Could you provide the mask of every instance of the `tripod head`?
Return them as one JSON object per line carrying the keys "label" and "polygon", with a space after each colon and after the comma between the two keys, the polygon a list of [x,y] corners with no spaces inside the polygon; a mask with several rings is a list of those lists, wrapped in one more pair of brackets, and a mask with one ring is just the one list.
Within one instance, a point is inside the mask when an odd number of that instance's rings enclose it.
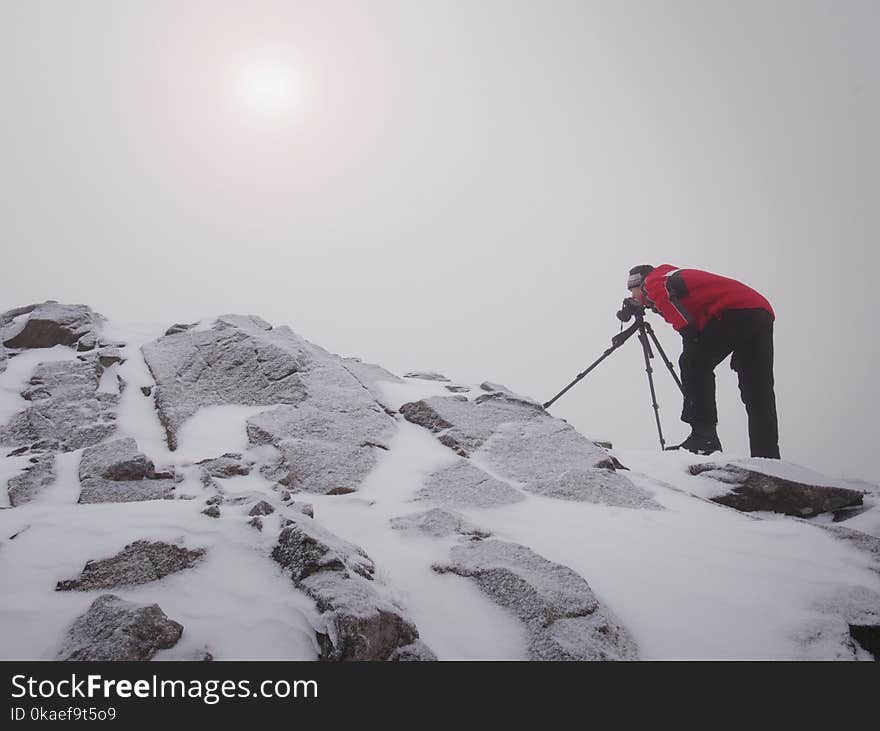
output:
{"label": "tripod head", "polygon": [[646,310],[644,306],[634,298],[630,297],[624,299],[621,309],[616,313],[616,317],[624,324],[634,317],[639,318],[643,317]]}

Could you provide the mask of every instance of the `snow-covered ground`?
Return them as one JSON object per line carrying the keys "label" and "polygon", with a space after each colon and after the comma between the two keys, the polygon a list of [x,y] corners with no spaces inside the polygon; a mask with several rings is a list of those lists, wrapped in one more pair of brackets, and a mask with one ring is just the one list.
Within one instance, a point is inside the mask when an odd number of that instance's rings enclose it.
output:
{"label": "snow-covered ground", "polygon": [[[827,619],[838,594],[858,586],[880,593],[880,574],[872,570],[870,557],[811,523],[771,514],[744,514],[708,501],[719,483],[687,472],[687,466],[708,460],[687,453],[614,450],[635,485],[650,492],[664,510],[630,509],[554,499],[522,491],[523,501],[501,507],[460,509],[468,520],[499,538],[526,545],[542,556],[577,571],[631,632],[644,659],[773,659],[837,657],[839,646],[832,640],[806,641]],[[128,384],[121,397],[117,422],[119,436],[131,436],[158,467],[172,464],[187,475],[175,500],[79,505],[77,470],[82,450],[59,455],[56,481],[32,502],[0,513],[0,656],[4,659],[52,659],[71,620],[83,612],[100,592],[55,592],[55,582],[77,576],[87,560],[111,556],[136,539],[164,540],[208,549],[208,558],[196,567],[148,584],[113,592],[126,599],[159,604],[166,614],[186,627],[181,642],[155,659],[198,658],[207,650],[217,659],[315,659],[315,603],[299,590],[269,556],[279,530],[278,515],[266,516],[262,532],[247,525],[245,506],[227,506],[218,520],[201,515],[207,493],[192,464],[233,450],[264,460],[267,448],[248,449],[244,420],[267,407],[217,406],[201,409],[179,432],[179,449],[170,452],[152,403],[139,389],[154,384],[138,346],[164,333],[165,325],[107,326],[105,336],[127,342],[118,372]],[[423,639],[441,659],[525,659],[528,640],[523,625],[463,577],[431,571],[432,564],[444,562],[457,537],[441,538],[391,528],[391,518],[425,510],[425,504],[412,502],[428,475],[458,458],[425,429],[400,419],[390,450],[380,450],[376,466],[358,492],[346,495],[294,495],[313,504],[316,520],[331,532],[362,547],[376,564],[377,575],[413,619]],[[73,348],[60,347],[17,354],[0,377],[0,423],[28,404],[18,395],[39,360],[75,358]],[[386,405],[392,408],[433,395],[450,395],[443,383],[413,378],[380,384]],[[249,475],[219,480],[228,494],[277,496],[272,483],[255,470]],[[876,506],[845,524],[880,536],[880,508]],[[26,457],[0,458],[0,487],[23,467]],[[803,467],[779,464],[783,476],[806,476]],[[744,456],[723,454],[725,463]]]}

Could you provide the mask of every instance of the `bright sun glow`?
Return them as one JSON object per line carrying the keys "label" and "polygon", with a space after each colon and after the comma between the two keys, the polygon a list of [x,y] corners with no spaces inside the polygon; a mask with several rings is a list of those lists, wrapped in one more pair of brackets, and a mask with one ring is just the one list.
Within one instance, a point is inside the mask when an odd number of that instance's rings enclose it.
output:
{"label": "bright sun glow", "polygon": [[296,106],[301,95],[300,80],[289,65],[280,61],[267,59],[248,63],[237,74],[235,88],[237,100],[250,112],[264,117],[279,117],[288,115]]}

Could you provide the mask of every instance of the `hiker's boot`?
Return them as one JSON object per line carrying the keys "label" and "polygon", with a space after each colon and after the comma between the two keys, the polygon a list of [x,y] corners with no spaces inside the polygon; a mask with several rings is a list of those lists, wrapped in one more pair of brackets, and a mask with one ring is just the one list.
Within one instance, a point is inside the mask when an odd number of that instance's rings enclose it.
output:
{"label": "hiker's boot", "polygon": [[683,441],[679,446],[680,449],[684,449],[695,454],[708,455],[722,450],[722,446],[719,439],[714,425],[692,425],[692,431],[688,438]]}

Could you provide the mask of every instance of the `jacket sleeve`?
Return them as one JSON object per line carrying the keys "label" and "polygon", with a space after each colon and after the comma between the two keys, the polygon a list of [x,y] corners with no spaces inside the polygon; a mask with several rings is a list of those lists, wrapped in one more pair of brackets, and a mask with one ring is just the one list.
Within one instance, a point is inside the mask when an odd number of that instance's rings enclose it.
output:
{"label": "jacket sleeve", "polygon": [[648,298],[663,317],[669,323],[679,332],[690,325],[694,324],[693,318],[690,314],[680,303],[680,297],[685,296],[687,291],[680,269],[673,272],[646,277],[645,290]]}

